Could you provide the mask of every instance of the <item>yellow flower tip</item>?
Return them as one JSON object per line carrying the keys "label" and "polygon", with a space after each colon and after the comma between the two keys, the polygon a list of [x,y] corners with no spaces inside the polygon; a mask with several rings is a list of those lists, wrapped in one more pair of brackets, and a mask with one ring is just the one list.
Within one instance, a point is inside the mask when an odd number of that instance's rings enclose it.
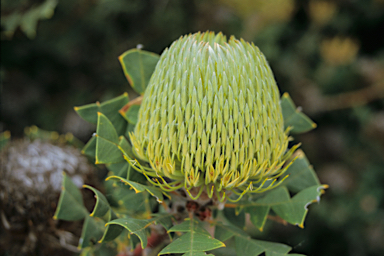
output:
{"label": "yellow flower tip", "polygon": [[75,106],[74,109],[76,111],[80,110],[79,109],[79,107]]}
{"label": "yellow flower tip", "polygon": [[[232,36],[228,39],[221,33],[207,32],[184,35],[174,42],[161,56],[144,94],[136,126],[134,132],[129,134],[135,155],[149,163],[153,170],[141,170],[151,178],[156,175],[178,181],[186,186],[188,194],[190,188],[204,186],[208,191],[215,186],[215,191],[209,195],[221,193],[223,197],[218,196],[221,201],[226,197],[225,190],[237,189],[244,193],[251,192],[252,183],[258,187],[258,182],[276,177],[285,170],[282,163],[292,154],[292,150],[286,150],[290,139],[288,135],[289,129],[285,130],[280,103],[280,94],[271,70],[264,56],[257,47],[242,40],[238,40]],[[159,183],[160,188],[174,189]],[[245,163],[251,163],[245,172]],[[276,170],[273,166],[280,166]]]}
{"label": "yellow flower tip", "polygon": [[304,229],[304,223],[302,223],[298,225],[300,228]]}

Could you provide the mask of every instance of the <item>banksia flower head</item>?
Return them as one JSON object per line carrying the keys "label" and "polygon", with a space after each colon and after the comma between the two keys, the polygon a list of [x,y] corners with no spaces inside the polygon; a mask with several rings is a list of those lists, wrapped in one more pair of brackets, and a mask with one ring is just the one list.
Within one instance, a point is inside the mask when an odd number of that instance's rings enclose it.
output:
{"label": "banksia flower head", "polygon": [[[290,158],[297,146],[288,150],[288,131],[284,129],[284,125],[278,89],[271,70],[264,56],[255,45],[232,37],[228,41],[224,35],[208,32],[182,36],[163,52],[145,92],[139,114],[138,122],[134,131],[130,136],[133,146],[133,150],[138,159],[148,162],[151,167],[134,166],[147,176],[149,181],[159,186],[166,191],[172,191],[184,187],[194,200],[204,192],[211,198],[214,194],[221,201],[228,197],[228,191],[232,191],[239,199],[247,192],[263,192],[278,185],[284,178],[283,174],[289,165]],[[191,193],[192,189],[199,192]]]}

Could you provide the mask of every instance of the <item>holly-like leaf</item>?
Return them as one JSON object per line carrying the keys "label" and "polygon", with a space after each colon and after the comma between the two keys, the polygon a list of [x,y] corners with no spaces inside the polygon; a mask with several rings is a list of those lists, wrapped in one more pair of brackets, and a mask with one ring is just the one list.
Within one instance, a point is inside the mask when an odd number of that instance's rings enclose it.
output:
{"label": "holly-like leaf", "polygon": [[186,255],[201,255],[201,252],[207,251],[215,249],[222,247],[225,247],[225,244],[218,240],[210,236],[210,235],[205,229],[200,226],[198,221],[192,219],[185,222],[179,225],[172,227],[168,232],[188,232],[183,235],[164,248],[159,254],[159,255],[175,253],[183,253]]}
{"label": "holly-like leaf", "polygon": [[165,229],[165,230],[169,231],[172,226],[173,226],[173,222],[172,221],[173,215],[169,214],[153,214],[154,218],[150,221],[154,223],[161,224]]}
{"label": "holly-like leaf", "polygon": [[296,193],[306,188],[317,185],[321,185],[315,172],[311,166],[303,151],[299,150],[295,153],[298,157],[291,165],[287,170],[285,174],[290,176],[281,184],[287,186],[288,189],[293,192]]}
{"label": "holly-like leaf", "polygon": [[224,208],[223,213],[227,220],[236,226],[240,228],[243,228],[245,225],[245,213],[244,211],[240,211],[240,213],[238,210],[234,208]]}
{"label": "holly-like leaf", "polygon": [[140,107],[140,105],[138,105],[134,104],[134,105],[129,106],[129,108],[124,108],[124,107],[119,111],[122,116],[131,124],[134,125],[137,123],[138,119],[138,114]]}
{"label": "holly-like leaf", "polygon": [[125,52],[119,56],[119,60],[122,66],[125,75],[130,84],[135,91],[140,94],[143,94],[148,84],[152,74],[154,70],[159,59],[159,55],[154,53],[138,49],[132,49]]}
{"label": "holly-like leaf", "polygon": [[86,215],[85,220],[83,226],[82,232],[78,247],[80,249],[91,246],[97,243],[99,239],[103,236],[104,230],[104,223],[101,219],[97,219]]}
{"label": "holly-like leaf", "polygon": [[238,205],[244,207],[246,212],[250,213],[253,224],[260,229],[262,229],[264,225],[266,217],[270,208],[283,219],[289,223],[303,227],[304,220],[308,210],[308,205],[318,201],[326,186],[322,185],[316,185],[307,188],[301,191],[291,198],[289,194],[288,190],[285,186],[281,186],[269,192],[263,197],[253,202],[240,202]]}
{"label": "holly-like leaf", "polygon": [[245,208],[245,212],[246,212],[250,214],[250,219],[251,221],[254,225],[256,227],[261,231],[262,231],[267,219],[267,216],[270,210],[270,206],[268,205],[266,206],[249,206]]}
{"label": "holly-like leaf", "polygon": [[221,237],[226,240],[233,237],[235,238],[235,245],[236,255],[239,256],[247,255],[248,256],[257,256],[263,253],[267,256],[286,256],[284,255],[293,256],[298,256],[298,254],[288,254],[292,247],[282,244],[252,239],[243,231],[233,226],[228,226],[221,223],[217,223],[215,230],[215,237]]}
{"label": "holly-like leaf", "polygon": [[96,136],[92,136],[92,137],[86,144],[81,151],[82,153],[83,154],[92,158],[93,159],[95,158],[96,154]]}
{"label": "holly-like leaf", "polygon": [[102,103],[101,104],[98,102],[74,108],[77,113],[85,120],[93,124],[97,124],[98,118],[98,112],[103,113],[110,121],[113,125],[118,135],[124,135],[127,128],[127,121],[119,114],[119,110],[125,105],[129,102],[128,94],[124,93],[123,95],[117,97]]}
{"label": "holly-like leaf", "polygon": [[[124,229],[125,228],[119,225],[108,225],[102,237],[99,242],[102,243],[111,241],[118,237],[123,231]],[[110,209],[109,216],[109,221],[111,221],[117,219],[117,217],[115,213],[114,213],[112,209]]]}
{"label": "holly-like leaf", "polygon": [[122,218],[120,219],[116,219],[109,222],[105,225],[118,225],[123,227],[128,230],[131,234],[135,234],[140,240],[142,248],[145,248],[147,245],[147,237],[146,230],[145,230],[150,223],[150,221],[148,220],[137,219],[129,218]]}
{"label": "holly-like leaf", "polygon": [[287,255],[287,253],[292,249],[289,246],[282,244],[270,242],[251,239],[250,237],[238,236],[235,237],[235,242],[236,254],[238,255],[242,255],[257,256],[266,251],[266,255],[275,255],[273,256],[282,255]]}
{"label": "holly-like leaf", "polygon": [[110,206],[107,200],[103,194],[99,191],[96,189],[92,187],[87,185],[83,185],[83,188],[91,189],[90,190],[95,193],[96,203],[92,212],[90,215],[92,217],[97,217],[101,218],[110,210]]}
{"label": "holly-like leaf", "polygon": [[98,119],[96,135],[96,164],[116,163],[124,161],[121,150],[118,148],[119,140],[117,133],[113,125],[105,115],[98,111]]}
{"label": "holly-like leaf", "polygon": [[128,168],[130,167],[129,163],[125,161],[123,162],[108,164],[106,165],[107,169],[112,172],[114,176],[118,176],[123,178],[127,177]]}
{"label": "holly-like leaf", "polygon": [[110,176],[106,179],[108,180],[113,179],[117,179],[127,185],[129,185],[134,189],[136,193],[139,193],[145,191],[149,192],[151,195],[155,197],[157,201],[162,202],[164,199],[162,190],[156,187],[150,186],[148,186],[132,181],[116,176]]}
{"label": "holly-like leaf", "polygon": [[209,255],[214,256],[213,254],[208,254],[202,251],[200,252],[196,252],[194,251],[192,252],[193,251],[186,253],[181,256],[211,256]]}
{"label": "holly-like leaf", "polygon": [[71,221],[80,220],[87,216],[88,216],[88,212],[83,203],[83,199],[80,191],[77,187],[67,175],[63,172],[62,190],[57,207],[56,211],[53,218],[62,220]]}
{"label": "holly-like leaf", "polygon": [[303,133],[311,130],[315,128],[316,128],[316,124],[308,117],[304,114],[302,113],[300,109],[296,107],[294,103],[290,97],[288,93],[284,93],[282,97],[281,98],[281,104],[285,127],[292,127],[291,132],[294,133]]}

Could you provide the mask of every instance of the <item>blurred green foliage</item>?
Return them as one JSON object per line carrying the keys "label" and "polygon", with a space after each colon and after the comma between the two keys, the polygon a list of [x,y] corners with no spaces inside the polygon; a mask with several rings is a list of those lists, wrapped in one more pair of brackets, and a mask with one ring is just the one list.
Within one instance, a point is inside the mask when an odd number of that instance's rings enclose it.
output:
{"label": "blurred green foliage", "polygon": [[[322,183],[330,184],[330,188],[321,201],[321,206],[311,206],[312,210],[303,230],[277,223],[268,224],[262,233],[254,229],[254,236],[293,245],[295,251],[315,255],[383,255],[384,225],[384,92],[384,39],[381,35],[384,30],[384,4],[383,0],[329,1],[301,0],[281,2],[277,0],[271,0],[267,6],[258,1],[249,4],[244,0],[237,0],[243,4],[236,5],[230,0],[203,1],[159,0],[76,0],[59,1],[50,20],[37,17],[27,24],[37,32],[33,40],[28,38],[33,35],[20,24],[10,38],[6,34],[9,15],[23,14],[49,1],[35,0],[15,1],[2,1],[1,17],[2,31],[1,52],[2,108],[0,130],[10,130],[14,136],[22,135],[24,127],[34,124],[47,130],[70,131],[85,142],[90,137],[90,133],[79,119],[73,117],[72,106],[109,99],[130,89],[116,58],[126,50],[142,44],[145,50],[159,53],[180,35],[197,31],[214,30],[253,41],[266,56],[270,63],[282,92],[289,91],[293,99],[318,125],[317,129],[307,134],[296,136],[319,175]],[[129,90],[130,99],[137,95]],[[246,10],[239,8],[246,5]]]}

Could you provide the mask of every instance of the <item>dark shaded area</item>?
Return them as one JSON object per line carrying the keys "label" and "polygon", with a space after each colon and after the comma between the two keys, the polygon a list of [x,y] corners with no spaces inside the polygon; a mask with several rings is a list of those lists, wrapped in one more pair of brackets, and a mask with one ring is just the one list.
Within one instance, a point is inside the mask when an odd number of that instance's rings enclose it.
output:
{"label": "dark shaded area", "polygon": [[[181,35],[197,31],[211,30],[253,41],[266,56],[273,70],[281,92],[289,92],[296,104],[318,124],[318,129],[294,138],[302,142],[302,148],[317,172],[322,182],[331,186],[318,205],[312,205],[304,229],[270,222],[264,232],[252,230],[255,236],[271,241],[281,242],[292,246],[295,252],[311,255],[383,255],[384,249],[384,151],[384,43],[382,35],[384,29],[384,4],[383,0],[359,1],[287,1],[285,6],[278,1],[268,1],[273,8],[264,8],[263,1],[229,0],[203,1],[153,0],[137,1],[109,0],[105,1],[83,0],[59,1],[51,18],[40,20],[36,27],[36,37],[30,39],[22,28],[18,27],[11,38],[5,34],[4,20],[17,10],[23,13],[44,1],[2,1],[1,78],[2,82],[0,131],[10,130],[14,138],[22,136],[24,127],[34,125],[47,130],[55,130],[62,133],[70,132],[83,141],[89,140],[93,129],[77,117],[73,110],[73,106],[109,99],[128,91],[130,98],[136,97],[125,78],[116,57],[141,43],[145,50],[159,53]],[[245,10],[239,2],[247,2]]]}

